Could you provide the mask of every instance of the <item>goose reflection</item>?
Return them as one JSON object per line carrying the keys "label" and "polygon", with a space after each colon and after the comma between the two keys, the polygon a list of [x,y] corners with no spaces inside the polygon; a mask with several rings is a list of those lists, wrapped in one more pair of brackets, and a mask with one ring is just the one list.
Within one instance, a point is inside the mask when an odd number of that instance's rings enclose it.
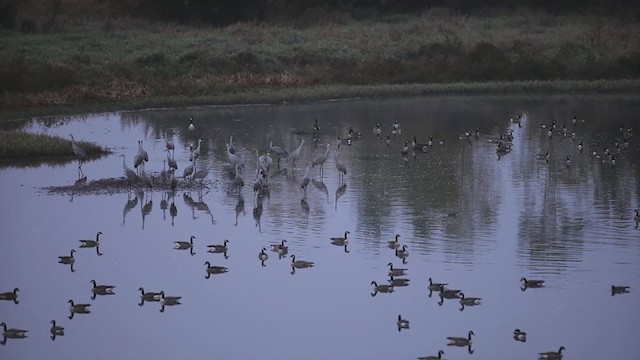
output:
{"label": "goose reflection", "polygon": [[335,196],[335,210],[337,210],[337,207],[338,199],[346,193],[347,186],[346,182],[344,182],[336,189]]}

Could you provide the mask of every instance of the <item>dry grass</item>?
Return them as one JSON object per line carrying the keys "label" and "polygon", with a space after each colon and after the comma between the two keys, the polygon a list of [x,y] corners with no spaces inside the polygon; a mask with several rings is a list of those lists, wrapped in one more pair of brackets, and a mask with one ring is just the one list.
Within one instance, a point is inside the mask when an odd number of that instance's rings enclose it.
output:
{"label": "dry grass", "polygon": [[[75,157],[72,148],[71,141],[60,137],[43,134],[36,134],[17,131],[0,131],[0,159],[17,159],[37,157]],[[109,150],[103,148],[98,145],[88,142],[78,141],[78,143],[90,157],[109,153]]]}

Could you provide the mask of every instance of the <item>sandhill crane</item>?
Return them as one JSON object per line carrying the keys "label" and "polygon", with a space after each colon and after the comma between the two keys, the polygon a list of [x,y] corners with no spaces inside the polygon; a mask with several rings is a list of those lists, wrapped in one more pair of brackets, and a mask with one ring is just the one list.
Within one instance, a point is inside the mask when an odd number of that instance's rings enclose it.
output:
{"label": "sandhill crane", "polygon": [[229,152],[233,153],[231,154],[236,154],[236,149],[233,144],[233,137],[231,134],[230,139],[228,145]]}
{"label": "sandhill crane", "polygon": [[274,146],[273,143],[273,141],[270,141],[269,150],[269,151],[275,153],[277,156],[278,154],[278,166],[281,158],[286,158],[288,154],[288,152],[282,148],[278,146]]}
{"label": "sandhill crane", "polygon": [[186,167],[183,172],[183,177],[185,178],[189,176],[192,176],[194,171],[194,162],[195,161],[191,160],[191,164]]}
{"label": "sandhill crane", "polygon": [[213,165],[210,165],[208,168],[195,171],[192,176],[192,180],[199,179],[200,181],[201,186],[202,186],[204,178],[206,178],[207,177],[210,170]]}
{"label": "sandhill crane", "polygon": [[86,153],[85,150],[76,143],[73,134],[68,134],[71,138],[72,145],[72,149],[73,151],[75,156],[78,157],[78,170],[79,178],[82,178],[84,175],[81,168],[82,160],[86,157]]}
{"label": "sandhill crane", "polygon": [[263,190],[263,189],[266,185],[265,176],[264,178],[264,173],[262,170],[258,170],[256,178],[253,185],[253,189],[254,193],[258,193]]}
{"label": "sandhill crane", "polygon": [[228,143],[226,147],[227,149],[227,154],[229,162],[231,166],[231,167],[236,168],[244,166],[242,159],[238,156],[230,151],[230,148]]}
{"label": "sandhill crane", "polygon": [[144,150],[143,145],[143,141],[141,140],[138,141],[139,144],[138,153],[142,158],[142,159],[144,162],[148,162],[149,160],[148,154],[146,150]]}
{"label": "sandhill crane", "polygon": [[169,139],[169,138],[165,136],[165,146],[167,151],[175,152],[175,146],[172,139]]}
{"label": "sandhill crane", "polygon": [[302,152],[302,148],[305,141],[306,140],[302,139],[299,146],[292,152],[287,156],[287,160],[291,162],[292,164],[292,170],[296,167],[295,165],[295,161],[299,158],[300,158]]}
{"label": "sandhill crane", "polygon": [[192,150],[190,156],[189,160],[195,160],[200,157],[201,149],[201,144],[203,140],[202,138],[199,138],[197,144],[196,148]]}
{"label": "sandhill crane", "polygon": [[195,131],[195,127],[193,123],[193,117],[190,117],[189,119],[189,123],[188,130],[192,132],[193,131]]}
{"label": "sandhill crane", "polygon": [[325,152],[314,159],[311,165],[314,167],[317,165],[321,166],[320,167],[320,174],[323,175],[323,166],[326,161],[327,160],[330,147],[330,144],[327,144],[327,147]]}
{"label": "sandhill crane", "polygon": [[306,170],[301,183],[301,188],[304,189],[305,195],[306,193],[306,189],[310,181],[309,173],[310,165],[311,164],[307,163],[306,168]]}
{"label": "sandhill crane", "polygon": [[344,179],[344,175],[348,174],[347,173],[347,169],[344,163],[343,163],[338,159],[338,155],[337,151],[334,155],[334,158],[336,167],[339,172],[339,182],[341,183]]}
{"label": "sandhill crane", "polygon": [[169,169],[172,169],[177,170],[178,168],[177,162],[176,161],[173,157],[172,155],[170,158],[169,153],[169,152],[167,149],[167,163],[169,167]]}
{"label": "sandhill crane", "polygon": [[124,174],[127,179],[128,185],[130,191],[131,183],[135,183],[138,179],[138,177],[136,173],[126,165],[126,158],[125,154],[118,155],[122,157],[123,157],[123,166]]}
{"label": "sandhill crane", "polygon": [[264,171],[265,175],[269,173],[270,168],[272,164],[272,160],[269,150],[267,153],[262,155],[258,157],[258,163],[260,168]]}
{"label": "sandhill crane", "polygon": [[235,177],[231,183],[229,188],[228,193],[230,193],[232,189],[236,189],[240,194],[241,189],[244,185],[244,180],[242,176],[238,170],[239,170],[237,165],[235,168]]}

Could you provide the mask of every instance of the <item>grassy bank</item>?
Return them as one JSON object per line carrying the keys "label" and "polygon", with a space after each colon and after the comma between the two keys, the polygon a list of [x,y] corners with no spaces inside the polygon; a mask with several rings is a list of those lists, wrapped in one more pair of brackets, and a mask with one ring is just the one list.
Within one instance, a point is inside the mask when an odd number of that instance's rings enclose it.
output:
{"label": "grassy bank", "polygon": [[201,28],[145,23],[128,19],[70,24],[54,33],[40,34],[0,33],[0,41],[7,45],[0,47],[0,110],[4,118],[17,114],[63,113],[86,107],[92,110],[184,105],[296,101],[348,97],[414,95],[429,93],[573,90],[638,90],[640,75],[640,25],[639,21],[582,15],[558,16],[527,11],[481,16],[458,15],[436,8],[419,15],[396,15],[364,20],[347,18],[319,20],[306,26],[241,23],[222,28]]}
{"label": "grassy bank", "polygon": [[[18,131],[0,131],[0,159],[20,159],[40,157],[42,158],[59,157],[75,157],[72,148],[71,141],[60,137],[42,134],[35,134]],[[93,157],[109,153],[109,150],[90,142],[78,141],[78,145],[84,149],[88,157]]]}

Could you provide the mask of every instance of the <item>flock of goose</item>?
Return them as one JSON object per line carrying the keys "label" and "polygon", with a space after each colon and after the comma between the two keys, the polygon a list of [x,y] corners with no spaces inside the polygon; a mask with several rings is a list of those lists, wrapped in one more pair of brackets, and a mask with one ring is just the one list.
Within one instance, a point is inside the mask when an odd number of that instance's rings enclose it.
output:
{"label": "flock of goose", "polygon": [[[142,140],[138,142],[138,150],[134,156],[133,169],[127,165],[125,153],[121,155],[123,172],[130,188],[135,185],[152,189],[160,185],[173,191],[177,191],[178,183],[176,173],[178,165],[173,155],[176,146],[168,137],[165,141],[167,155],[164,161],[169,166],[157,176],[145,172],[145,163],[149,161],[149,155],[144,148]],[[290,165],[291,172],[296,171],[296,162],[304,161],[302,155],[305,143],[303,138],[297,148],[289,152],[271,142],[267,151],[261,154],[256,150],[256,168],[252,189],[257,199],[268,193],[271,179],[279,175],[286,175]],[[241,195],[245,183],[242,173],[247,164],[231,138],[224,148],[231,176],[226,192]],[[460,305],[462,310],[467,306],[476,306],[482,303],[482,298],[469,296],[460,289],[449,288],[449,284],[436,282],[429,278],[427,288],[430,297],[432,292],[438,293],[441,305],[447,299],[455,299]],[[203,186],[211,168],[198,169],[196,160],[200,157],[203,138],[199,138],[190,149],[189,164],[183,168],[182,176],[189,185],[196,182]],[[576,134],[576,128],[583,122],[574,118],[569,122],[573,126],[570,131],[565,123],[559,128],[555,122],[541,127],[550,141],[558,137],[575,142],[575,152],[581,155],[585,146]],[[319,176],[324,176],[324,166],[331,156],[331,144],[327,144],[323,152],[304,163],[305,171],[299,185],[304,196],[300,205],[305,210],[307,186],[314,181],[310,169],[318,166]],[[620,124],[620,137],[612,146],[603,148],[602,152],[592,151],[590,155],[615,167],[616,155],[628,148],[633,131]],[[409,285],[409,279],[403,278],[409,269],[396,267],[389,261],[388,279],[386,283],[370,282],[373,287],[372,297],[380,293],[392,293],[397,288]],[[344,178],[348,171],[346,165],[339,159],[338,148],[354,144],[364,136],[350,127],[345,137],[338,135],[333,154],[333,161],[338,172],[341,187],[346,185]],[[417,153],[431,151],[434,146],[445,146],[445,140],[434,138],[431,134],[426,143],[419,143],[414,135],[412,141],[406,140],[399,153],[406,163],[410,155],[415,157]],[[159,302],[161,313],[168,307],[181,304],[181,297],[165,295],[165,291],[149,292],[140,287],[140,307],[146,302]],[[314,262],[298,259],[294,254],[290,255],[285,239],[278,243],[270,244],[270,250],[282,258],[289,255],[292,275],[297,270],[314,267]],[[496,153],[499,159],[513,151],[513,128],[507,133],[489,141],[496,142]],[[405,265],[409,254],[407,246],[400,243],[400,235],[396,235],[395,240],[389,241],[388,246]],[[472,329],[464,337],[447,337],[449,346],[468,347],[469,354],[473,352],[472,346],[474,333]],[[383,138],[380,123],[373,128],[373,134],[390,148],[391,137],[403,134],[397,121],[392,126],[392,133]],[[97,296],[115,295],[115,286],[100,284],[91,279],[92,300]],[[27,337],[28,330],[9,328],[3,321],[3,339],[0,343],[4,345],[8,339],[19,339]],[[91,304],[77,303],[69,299],[69,320],[75,315],[90,313]],[[228,272],[228,268],[221,265],[213,265],[208,260],[205,264],[205,278]],[[94,248],[98,256],[102,255],[99,249],[101,232],[97,232],[95,239],[80,240],[79,248]],[[174,241],[174,249],[194,252],[194,236],[190,236],[189,240]],[[73,273],[77,249],[72,249],[69,255],[58,256],[58,262],[69,266]],[[79,158],[78,177],[82,178],[81,160],[87,155],[70,134],[74,153]],[[207,252],[220,253],[227,257],[229,241],[225,239],[222,244],[207,245]],[[544,287],[544,280],[522,278],[521,289]],[[460,140],[469,142],[481,140],[478,128],[460,134]],[[561,359],[565,348],[561,345],[558,351],[539,352],[540,359]],[[54,320],[50,321],[51,340],[64,335],[65,329]],[[566,156],[566,166],[570,168],[572,155],[551,154],[544,150],[536,156],[547,163],[551,156]],[[347,247],[349,231],[345,231],[343,236],[331,237],[330,241],[334,245]],[[19,289],[15,288],[12,292],[0,293],[0,299],[19,303],[18,296]],[[410,329],[410,321],[398,314],[397,325],[398,331]],[[611,285],[611,295],[629,293],[629,287],[622,285]],[[516,328],[513,333],[514,340],[526,343],[527,333]],[[256,256],[263,266],[269,257],[266,247],[262,247]],[[320,132],[320,124],[315,120],[312,130],[308,132],[299,132],[300,135],[312,134],[315,139]],[[430,360],[441,359],[445,352],[441,349],[436,355],[421,357],[417,359]],[[526,115],[519,114],[510,120],[520,128]],[[191,117],[187,130],[195,131],[194,121]],[[640,220],[639,209],[634,218],[637,227]],[[279,165],[282,159],[288,164],[282,169]],[[277,156],[276,167],[272,155]]]}

